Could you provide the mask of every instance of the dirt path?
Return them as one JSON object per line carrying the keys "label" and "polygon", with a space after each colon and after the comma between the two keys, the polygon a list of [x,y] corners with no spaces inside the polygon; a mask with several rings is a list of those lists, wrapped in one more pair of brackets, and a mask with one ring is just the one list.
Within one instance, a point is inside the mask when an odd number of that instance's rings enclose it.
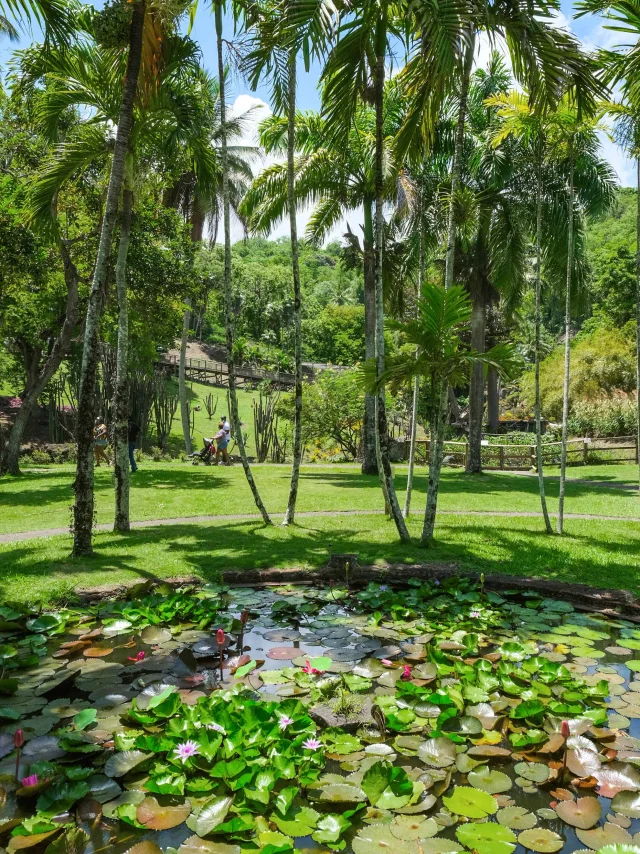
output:
{"label": "dirt path", "polygon": [[[210,515],[131,521],[131,528],[135,529],[188,524],[206,524],[233,521],[260,521],[260,514],[230,514],[228,515]],[[542,513],[530,511],[470,511],[440,510],[437,515],[471,516],[480,517],[533,518],[542,518]],[[0,534],[0,544],[4,544],[33,539],[67,535],[71,532],[66,528],[54,528],[50,529]],[[309,511],[296,513],[296,518],[307,518],[337,516],[351,516],[384,515],[384,510],[350,510],[348,511]],[[566,519],[590,520],[620,522],[640,522],[640,517],[608,516],[586,514],[564,513]],[[96,531],[112,531],[112,523],[102,523],[95,526]],[[283,514],[271,514],[274,519]],[[551,512],[551,516],[557,515]]]}

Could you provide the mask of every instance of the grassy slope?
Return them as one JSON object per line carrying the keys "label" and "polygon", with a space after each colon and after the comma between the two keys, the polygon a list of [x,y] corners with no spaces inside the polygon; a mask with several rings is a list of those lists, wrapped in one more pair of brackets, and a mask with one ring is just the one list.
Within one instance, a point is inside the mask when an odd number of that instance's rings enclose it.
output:
{"label": "grassy slope", "polygon": [[[563,538],[544,535],[538,519],[491,519],[466,516],[441,516],[437,531],[437,546],[425,552],[415,545],[400,545],[393,525],[380,516],[302,518],[294,528],[273,527],[268,529],[255,522],[180,525],[144,529],[125,536],[105,533],[95,536],[96,557],[77,561],[69,558],[71,540],[68,536],[0,545],[0,600],[50,600],[66,596],[78,585],[96,585],[176,575],[197,575],[206,580],[219,578],[225,569],[279,566],[322,566],[331,553],[355,552],[363,563],[387,560],[399,562],[458,561],[462,568],[517,575],[531,575],[598,586],[621,587],[640,592],[640,526],[636,523],[614,523],[568,520]],[[417,516],[409,523],[413,536],[418,537],[422,521]]]}
{"label": "grassy slope", "polygon": [[[131,518],[135,520],[252,513],[255,509],[241,467],[194,467],[187,463],[150,463],[142,465],[132,480]],[[34,469],[18,478],[4,480],[0,485],[0,533],[67,527],[72,496],[73,469],[70,465]],[[536,479],[505,473],[486,473],[480,476],[467,475],[457,468],[444,471],[439,508],[453,511],[539,511]],[[377,477],[363,477],[356,466],[310,466],[303,467],[298,507],[299,511],[378,510],[384,507]],[[640,502],[635,489],[598,489],[587,485],[568,483],[566,512],[640,518]],[[285,512],[290,470],[287,466],[255,466],[256,479],[267,506],[273,513]],[[96,472],[97,522],[108,523],[113,519],[112,469],[102,467]],[[427,481],[423,467],[416,478],[413,508],[418,515],[423,511]],[[546,485],[551,511],[557,508],[558,482],[550,479]],[[395,471],[398,491],[405,491],[407,468],[398,466]]]}

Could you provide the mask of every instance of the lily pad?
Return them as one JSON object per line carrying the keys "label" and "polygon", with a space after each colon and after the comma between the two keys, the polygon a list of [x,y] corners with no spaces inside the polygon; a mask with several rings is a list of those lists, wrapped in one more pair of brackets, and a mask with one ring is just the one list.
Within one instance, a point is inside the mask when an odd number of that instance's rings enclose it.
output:
{"label": "lily pad", "polygon": [[523,807],[517,806],[511,806],[499,810],[496,815],[496,819],[500,824],[515,830],[524,830],[534,828],[537,824],[537,817]]}
{"label": "lily pad", "polygon": [[516,764],[514,769],[517,774],[526,780],[540,784],[546,782],[550,775],[550,771],[547,765],[540,763],[532,763],[522,762]]}
{"label": "lily pad", "polygon": [[602,811],[600,803],[598,799],[594,797],[579,798],[577,801],[570,800],[560,801],[555,808],[557,815],[564,821],[571,826],[584,829],[588,829],[597,824],[601,817]]}
{"label": "lily pad", "polygon": [[456,746],[450,739],[443,737],[438,737],[427,740],[418,749],[418,755],[423,762],[428,765],[439,768],[445,768],[454,764],[456,755]]}
{"label": "lily pad", "polygon": [[160,805],[155,797],[146,797],[138,806],[136,812],[136,817],[139,822],[152,830],[166,830],[180,825],[186,820],[191,811],[191,806],[189,801],[176,805]]}
{"label": "lily pad", "polygon": [[583,845],[594,850],[598,850],[607,845],[616,844],[632,844],[632,837],[626,830],[609,822],[605,822],[604,826],[588,830],[578,829],[575,832],[577,837]]}
{"label": "lily pad", "polygon": [[615,795],[612,801],[611,806],[614,812],[624,815],[630,818],[640,818],[640,792],[622,791]]}
{"label": "lily pad", "polygon": [[489,794],[480,790],[470,787],[456,786],[452,794],[443,796],[443,801],[446,807],[455,814],[464,816],[468,818],[485,818],[489,815],[495,814],[498,809],[498,805],[495,799]]}
{"label": "lily pad", "polygon": [[515,849],[516,837],[515,833],[507,827],[493,822],[471,822],[461,825],[456,831],[456,835],[459,841],[468,848],[476,851],[480,854],[510,854]]}
{"label": "lily pad", "polygon": [[512,781],[507,774],[496,770],[490,770],[487,766],[471,771],[468,775],[468,780],[471,786],[481,790],[490,794],[496,794],[508,791],[512,788]]}
{"label": "lily pad", "polygon": [[109,777],[121,777],[123,776],[149,758],[151,754],[145,753],[139,750],[127,750],[117,753],[110,757],[105,764],[104,771],[105,775]]}
{"label": "lily pad", "polygon": [[550,830],[542,828],[535,828],[522,831],[518,836],[517,841],[523,847],[539,854],[551,854],[560,850],[564,844],[564,840],[556,833]]}

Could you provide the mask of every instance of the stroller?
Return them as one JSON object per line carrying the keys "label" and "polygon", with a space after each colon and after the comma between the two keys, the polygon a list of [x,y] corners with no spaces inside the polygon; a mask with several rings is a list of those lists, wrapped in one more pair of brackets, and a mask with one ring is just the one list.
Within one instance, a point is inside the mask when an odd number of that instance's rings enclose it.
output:
{"label": "stroller", "polygon": [[198,465],[201,461],[206,465],[211,465],[215,457],[215,448],[214,439],[203,437],[203,441],[204,447],[198,452],[194,452],[189,455],[189,457],[192,461],[192,465]]}

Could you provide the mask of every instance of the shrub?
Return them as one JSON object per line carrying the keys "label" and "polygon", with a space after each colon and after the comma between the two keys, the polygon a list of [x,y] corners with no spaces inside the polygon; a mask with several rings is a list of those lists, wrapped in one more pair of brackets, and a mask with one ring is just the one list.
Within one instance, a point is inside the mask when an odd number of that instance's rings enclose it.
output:
{"label": "shrub", "polygon": [[637,402],[630,398],[613,397],[591,402],[587,401],[579,401],[574,406],[568,424],[569,434],[599,437],[627,436],[635,435],[637,427]]}

